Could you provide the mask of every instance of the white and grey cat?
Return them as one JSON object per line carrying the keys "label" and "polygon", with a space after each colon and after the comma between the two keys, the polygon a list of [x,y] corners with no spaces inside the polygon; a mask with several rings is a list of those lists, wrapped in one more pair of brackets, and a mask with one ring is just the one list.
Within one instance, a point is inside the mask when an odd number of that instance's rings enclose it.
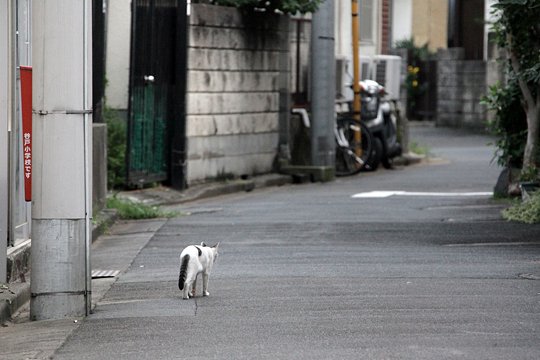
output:
{"label": "white and grey cat", "polygon": [[180,256],[180,270],[178,288],[183,291],[183,299],[188,299],[195,296],[196,282],[198,274],[202,273],[203,281],[203,296],[209,296],[208,285],[209,275],[212,269],[214,263],[218,256],[218,251],[219,243],[211,247],[202,242],[201,245],[191,245],[186,247],[182,252]]}

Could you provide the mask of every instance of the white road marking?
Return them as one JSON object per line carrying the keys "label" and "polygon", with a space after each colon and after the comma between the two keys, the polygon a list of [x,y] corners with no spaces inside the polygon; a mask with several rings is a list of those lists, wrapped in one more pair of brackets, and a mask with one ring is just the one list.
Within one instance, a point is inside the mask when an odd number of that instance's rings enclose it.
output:
{"label": "white road marking", "polygon": [[351,196],[353,198],[385,198],[393,196],[398,196],[437,197],[472,197],[493,196],[493,192],[418,192],[396,191],[372,191],[368,192],[358,193]]}
{"label": "white road marking", "polygon": [[92,279],[101,278],[115,277],[119,275],[120,271],[121,270],[92,270]]}
{"label": "white road marking", "polygon": [[540,242],[536,241],[531,241],[529,242],[491,242],[485,243],[455,244],[446,244],[443,246],[452,247],[487,247],[494,246],[492,247],[509,246],[535,246],[540,245]]}

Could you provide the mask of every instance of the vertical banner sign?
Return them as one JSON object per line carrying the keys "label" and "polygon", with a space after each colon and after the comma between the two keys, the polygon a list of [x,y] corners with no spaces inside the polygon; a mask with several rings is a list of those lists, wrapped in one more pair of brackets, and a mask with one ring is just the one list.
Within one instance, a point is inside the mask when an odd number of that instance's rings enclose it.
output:
{"label": "vertical banner sign", "polygon": [[23,133],[22,141],[23,149],[23,163],[25,190],[25,201],[31,201],[32,173],[32,68],[27,66],[20,66],[21,92],[22,127]]}

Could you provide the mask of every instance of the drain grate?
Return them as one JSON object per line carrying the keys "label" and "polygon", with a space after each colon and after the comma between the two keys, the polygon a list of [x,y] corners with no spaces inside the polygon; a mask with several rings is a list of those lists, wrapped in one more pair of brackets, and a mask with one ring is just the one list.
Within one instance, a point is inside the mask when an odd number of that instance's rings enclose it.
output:
{"label": "drain grate", "polygon": [[103,278],[109,278],[118,276],[118,275],[120,272],[120,270],[93,270],[92,273],[92,279]]}

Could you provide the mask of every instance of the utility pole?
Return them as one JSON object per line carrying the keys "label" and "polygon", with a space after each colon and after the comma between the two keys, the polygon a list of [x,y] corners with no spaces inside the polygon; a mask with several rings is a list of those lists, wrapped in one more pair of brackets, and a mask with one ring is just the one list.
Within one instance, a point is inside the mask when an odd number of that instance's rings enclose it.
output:
{"label": "utility pole", "polygon": [[324,1],[320,6],[317,12],[313,14],[311,37],[312,41],[311,72],[312,81],[311,88],[311,101],[312,119],[311,130],[312,165],[331,168],[332,179],[335,167],[335,150],[334,133],[335,111],[335,78],[336,74],[334,24],[334,1]]}
{"label": "utility pole", "polygon": [[90,294],[91,284],[90,264],[91,174],[91,81],[92,77],[91,50],[91,0],[41,0],[33,2],[33,97],[33,180],[31,276],[31,297],[30,315],[32,320],[53,319],[84,316],[88,314],[91,302]]}

